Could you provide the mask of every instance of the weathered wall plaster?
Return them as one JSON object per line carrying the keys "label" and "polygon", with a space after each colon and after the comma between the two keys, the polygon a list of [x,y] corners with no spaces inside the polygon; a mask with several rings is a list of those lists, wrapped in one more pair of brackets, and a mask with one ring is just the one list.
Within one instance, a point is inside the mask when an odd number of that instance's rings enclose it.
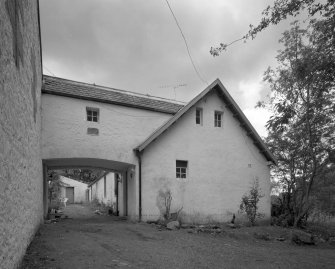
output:
{"label": "weathered wall plaster", "polygon": [[40,112],[40,98],[42,74],[38,18],[38,5],[37,1],[0,0],[0,111],[0,240],[0,267],[8,269],[18,267],[28,245],[43,219],[43,177],[40,150],[40,131],[41,127]]}

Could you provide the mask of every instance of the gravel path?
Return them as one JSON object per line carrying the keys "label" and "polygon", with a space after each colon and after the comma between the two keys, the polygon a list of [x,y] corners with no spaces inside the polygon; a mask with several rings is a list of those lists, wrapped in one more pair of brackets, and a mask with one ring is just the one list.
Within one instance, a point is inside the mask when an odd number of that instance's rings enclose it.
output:
{"label": "gravel path", "polygon": [[288,242],[268,241],[258,240],[249,235],[257,229],[265,229],[269,232],[273,227],[244,228],[233,230],[228,230],[220,235],[215,235],[203,233],[195,234],[182,229],[177,231],[158,230],[156,226],[143,223],[133,223],[109,216],[95,215],[90,208],[80,205],[71,205],[67,207],[66,212],[71,218],[62,220],[57,223],[43,225],[28,250],[21,268],[39,269],[44,268],[50,269],[55,268],[59,269],[120,268],[251,268],[335,268],[335,249],[327,247],[303,246],[292,245]]}

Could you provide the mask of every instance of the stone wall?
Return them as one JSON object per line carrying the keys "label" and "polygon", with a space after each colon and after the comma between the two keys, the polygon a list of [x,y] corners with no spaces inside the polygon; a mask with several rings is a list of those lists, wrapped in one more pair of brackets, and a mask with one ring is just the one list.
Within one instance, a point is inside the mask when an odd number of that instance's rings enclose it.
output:
{"label": "stone wall", "polygon": [[34,0],[21,1],[17,0],[0,0],[0,128],[0,265],[1,269],[17,268],[30,242],[43,219],[43,192],[42,165],[40,151],[40,131],[41,127],[40,112],[40,97],[42,74],[38,14],[38,2]]}

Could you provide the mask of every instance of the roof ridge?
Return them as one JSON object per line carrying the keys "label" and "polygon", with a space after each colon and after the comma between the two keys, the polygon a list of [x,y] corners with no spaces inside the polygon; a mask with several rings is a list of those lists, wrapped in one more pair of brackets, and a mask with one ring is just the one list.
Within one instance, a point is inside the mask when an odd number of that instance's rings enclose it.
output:
{"label": "roof ridge", "polygon": [[75,85],[91,87],[99,88],[99,89],[103,90],[123,93],[132,96],[136,96],[146,98],[148,99],[162,101],[174,104],[181,105],[185,105],[187,102],[176,100],[171,99],[152,95],[139,93],[131,91],[120,89],[113,88],[106,86],[100,85],[94,84],[96,83],[91,84],[89,83],[76,81],[59,77],[46,75],[43,74],[43,79],[46,78],[50,79],[55,81],[60,80],[67,82],[69,82]]}
{"label": "roof ridge", "polygon": [[171,126],[185,113],[192,107],[209,92],[215,89],[220,89],[221,94],[223,95],[229,109],[233,112],[234,116],[241,122],[241,127],[245,129],[250,137],[254,140],[254,144],[259,148],[261,152],[266,158],[268,160],[276,164],[277,162],[276,158],[275,158],[252,125],[227,90],[219,79],[217,79],[209,85],[200,93],[187,104],[182,108],[172,117],[163,124],[157,129],[148,137],[140,144],[133,151],[140,153],[159,136],[164,132]]}

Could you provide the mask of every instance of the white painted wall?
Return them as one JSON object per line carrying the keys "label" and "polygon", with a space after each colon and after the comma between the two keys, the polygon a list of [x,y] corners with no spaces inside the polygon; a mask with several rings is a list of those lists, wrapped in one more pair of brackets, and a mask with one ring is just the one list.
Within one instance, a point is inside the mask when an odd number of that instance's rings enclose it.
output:
{"label": "white painted wall", "polygon": [[[96,199],[101,203],[102,203],[108,206],[111,206],[116,203],[115,190],[114,178],[115,174],[111,172],[106,175],[106,176],[101,178],[93,184],[92,185],[92,189],[96,192],[93,192],[92,200],[90,197],[90,201]],[[106,178],[106,194],[105,196],[104,185],[104,178]]]}
{"label": "white painted wall", "polygon": [[[42,94],[42,159],[83,158],[94,158],[117,161],[137,166],[139,161],[132,150],[142,142],[156,129],[169,119],[172,115],[163,113],[97,102],[46,94]],[[135,173],[135,178],[128,183],[130,204],[128,201],[128,216],[132,219],[138,219],[138,173]],[[98,123],[86,121],[86,107],[92,107],[99,108],[100,119]],[[87,127],[99,129],[99,135],[95,136],[87,134]],[[117,169],[114,167],[107,167],[110,169]],[[93,197],[96,191],[93,188]]]}
{"label": "white painted wall", "polygon": [[[132,150],[147,138],[151,133],[172,116],[168,114],[139,109],[121,106],[52,95],[48,94],[42,94],[42,159],[65,158],[97,158],[122,162],[137,165],[137,159]],[[98,123],[86,121],[86,107],[92,107],[99,108],[100,119]],[[87,127],[99,128],[99,135],[95,136],[87,134]]]}
{"label": "white painted wall", "polygon": [[[266,218],[270,218],[270,177],[269,168],[266,164],[266,160],[240,126],[240,124],[215,93],[210,93],[190,110],[169,129],[144,150],[142,163],[143,219],[156,219],[161,215],[156,202],[159,190],[171,189],[173,198],[171,211],[175,211],[183,207],[183,219],[187,222],[199,222],[226,221],[231,219],[233,214],[237,214],[242,196],[249,190],[253,180],[257,177],[264,196],[260,202],[260,212],[265,214]],[[176,160],[188,160],[188,174],[187,179],[176,179]],[[223,128],[214,128],[214,110],[224,111],[223,122]],[[195,125],[195,110],[197,106],[203,108],[203,126]],[[251,163],[251,168],[247,167]]]}
{"label": "white painted wall", "polygon": [[[78,181],[62,176],[60,178],[62,182],[69,185],[69,187],[74,187],[74,203],[82,203],[86,202],[86,193],[88,184]],[[66,197],[66,189],[67,188],[63,187],[61,189],[61,197]]]}
{"label": "white painted wall", "polygon": [[[188,222],[199,222],[222,221],[230,220],[233,214],[237,214],[242,195],[248,191],[254,179],[259,178],[261,188],[265,196],[260,203],[260,210],[269,218],[270,212],[270,192],[269,169],[266,164],[266,160],[240,126],[240,124],[232,115],[215,93],[211,93],[190,110],[169,129],[144,150],[142,164],[142,206],[143,220],[150,219],[157,219],[161,214],[157,205],[157,197],[159,190],[171,189],[173,197],[172,212],[183,207],[183,219]],[[130,168],[125,171],[119,171],[127,181],[127,192],[124,191],[124,183],[119,183],[119,211],[121,216],[126,214],[132,219],[137,219],[139,210],[138,197],[139,170],[137,158],[132,150],[146,139],[150,134],[172,116],[171,115],[120,106],[51,95],[43,94],[42,99],[43,124],[42,129],[42,151],[43,159],[62,158],[97,158],[118,161],[134,165],[134,170],[131,178]],[[189,169],[188,179],[175,179],[175,160],[188,160]],[[86,122],[86,107],[95,107],[100,109],[100,123]],[[214,128],[214,110],[224,111],[223,128]],[[195,125],[195,107],[203,107],[203,126]],[[99,128],[99,136],[87,135],[87,127]],[[98,197],[99,185],[95,183],[92,187],[92,198]],[[126,211],[124,200],[127,194],[128,207]]]}

